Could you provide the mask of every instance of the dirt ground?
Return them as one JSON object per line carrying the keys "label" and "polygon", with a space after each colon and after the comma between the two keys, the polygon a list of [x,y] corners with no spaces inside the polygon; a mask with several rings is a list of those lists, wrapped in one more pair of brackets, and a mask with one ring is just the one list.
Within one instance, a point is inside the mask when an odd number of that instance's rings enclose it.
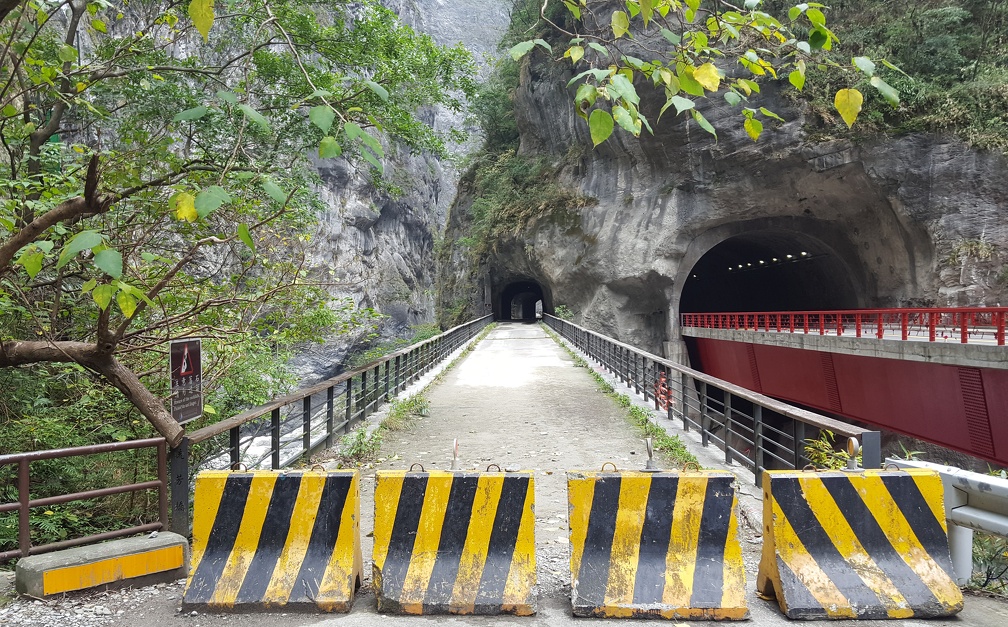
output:
{"label": "dirt ground", "polygon": [[[107,622],[58,621],[61,627],[79,625],[173,625],[218,627],[231,624],[259,627],[405,625],[448,623],[460,625],[561,625],[603,622],[571,618],[566,479],[566,470],[594,470],[611,461],[621,470],[643,469],[646,459],[645,444],[621,407],[597,390],[597,383],[586,369],[574,367],[570,355],[547,337],[540,326],[514,323],[498,326],[474,351],[424,393],[430,401],[429,416],[413,420],[404,430],[386,433],[378,461],[361,470],[361,529],[366,579],[348,616],[276,614],[226,615],[182,614],[179,609],[182,587],[177,581],[153,592],[133,591],[74,596],[62,601],[65,606],[76,603],[76,609],[97,605],[112,610]],[[491,462],[507,470],[532,470],[535,480],[535,524],[540,611],[536,617],[390,617],[377,614],[370,586],[370,558],[372,546],[374,475],[378,469],[406,469],[416,462],[428,469],[450,469],[453,439],[459,440],[459,468],[484,470]],[[759,523],[760,494],[752,484],[752,476],[740,470],[738,483],[743,514],[739,527],[748,580],[747,596],[754,623],[762,625],[787,624],[774,603],[757,598],[753,589],[762,540],[746,519]],[[901,626],[977,625],[1002,627],[1008,619],[1008,602],[968,596],[967,609],[954,620],[900,621]],[[723,467],[721,451],[701,448],[697,439],[686,433],[684,440],[705,467]],[[32,606],[30,601],[18,613],[5,615],[9,624],[48,624],[28,621]],[[864,621],[858,624],[892,625],[892,621]],[[634,621],[638,624],[670,624],[663,621]],[[667,424],[670,434],[679,430]],[[45,606],[59,607],[60,600]],[[0,609],[0,625],[6,621]],[[136,603],[136,594],[146,594]]]}

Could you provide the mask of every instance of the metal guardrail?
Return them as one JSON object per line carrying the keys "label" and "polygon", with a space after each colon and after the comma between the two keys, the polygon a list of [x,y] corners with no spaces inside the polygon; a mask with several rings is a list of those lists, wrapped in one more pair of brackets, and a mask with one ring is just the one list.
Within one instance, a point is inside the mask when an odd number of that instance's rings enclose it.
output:
{"label": "metal guardrail", "polygon": [[250,468],[266,467],[277,471],[299,462],[305,462],[317,451],[335,446],[337,436],[347,433],[355,423],[363,420],[485,328],[494,318],[489,315],[453,328],[434,337],[385,356],[365,366],[300,390],[188,434],[170,454],[170,471],[172,530],[187,536],[189,532],[189,491],[191,470],[189,460],[191,447],[228,434],[228,444],[214,449],[227,451],[231,466],[243,463]]}
{"label": "metal guardrail", "polygon": [[956,340],[963,344],[982,341],[1005,346],[1008,308],[930,308],[926,309],[890,309],[837,311],[763,312],[698,313],[681,314],[682,328],[698,328],[833,335],[884,339],[941,341]]}
{"label": "metal guardrail", "polygon": [[861,442],[863,467],[876,468],[881,466],[880,432],[865,429],[796,407],[678,364],[550,315],[544,313],[543,322],[579,350],[647,400],[653,401],[656,411],[664,406],[669,420],[681,420],[684,430],[700,429],[702,446],[713,442],[725,452],[725,463],[737,462],[754,473],[756,484],[760,486],[762,470],[769,468],[801,469],[810,463],[803,450],[806,437],[816,437],[821,429],[831,431],[836,436],[855,437]]}
{"label": "metal guardrail", "polygon": [[[0,564],[14,558],[49,552],[100,541],[163,529],[168,522],[168,490],[166,455],[167,444],[163,437],[140,440],[52,450],[0,455],[0,467],[7,465],[17,465],[17,480],[18,502],[0,504],[0,514],[13,511],[18,511],[18,549],[0,552]],[[47,507],[60,504],[152,489],[158,491],[159,521],[44,545],[33,546],[31,540],[30,510],[34,508]],[[31,479],[30,464],[36,461],[85,456],[145,448],[157,448],[157,480],[35,499],[30,498]]]}
{"label": "metal guardrail", "polygon": [[947,521],[952,525],[948,530],[949,544],[953,567],[957,575],[957,583],[964,585],[972,574],[972,538],[974,530],[980,531],[1008,538],[1008,480],[1002,478],[964,470],[959,468],[921,461],[888,458],[885,462],[901,468],[913,468],[933,470],[941,476],[944,489],[944,504]]}

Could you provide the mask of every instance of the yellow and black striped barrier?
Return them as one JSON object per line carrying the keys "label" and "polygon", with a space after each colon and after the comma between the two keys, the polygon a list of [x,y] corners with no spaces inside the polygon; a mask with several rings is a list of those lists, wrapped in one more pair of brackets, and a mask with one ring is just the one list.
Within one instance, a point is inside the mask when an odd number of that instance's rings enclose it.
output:
{"label": "yellow and black striped barrier", "polygon": [[922,470],[896,471],[867,470],[854,472],[833,471],[817,472],[767,471],[763,473],[764,511],[764,542],[756,589],[765,597],[775,596],[786,617],[795,619],[846,618],[866,619],[947,617],[961,611],[964,597],[954,581],[948,545],[941,479],[937,473]]}
{"label": "yellow and black striped barrier", "polygon": [[616,617],[650,617],[728,620],[742,620],[749,616],[744,594],[745,578],[737,527],[737,502],[732,473],[701,471],[691,472],[569,472],[567,476],[569,511],[573,612],[575,616]]}
{"label": "yellow and black striped barrier", "polygon": [[534,614],[537,609],[533,475],[526,472],[425,472],[379,471],[376,476],[373,565],[373,580],[380,612],[415,614]]}
{"label": "yellow and black striped barrier", "polygon": [[358,472],[261,472],[203,471],[197,476],[195,485],[192,565],[183,598],[183,608],[216,611],[258,610],[271,608],[348,612],[361,579],[362,567],[359,526],[360,508]]}

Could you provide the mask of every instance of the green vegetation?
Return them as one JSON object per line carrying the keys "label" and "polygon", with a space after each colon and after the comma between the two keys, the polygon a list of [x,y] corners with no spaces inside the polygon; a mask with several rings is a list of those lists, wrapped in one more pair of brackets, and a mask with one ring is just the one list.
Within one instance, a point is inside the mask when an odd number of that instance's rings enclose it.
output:
{"label": "green vegetation", "polygon": [[347,367],[351,370],[359,368],[378,360],[385,356],[398,350],[434,337],[443,332],[437,324],[428,323],[411,326],[412,336],[409,338],[399,338],[383,341],[362,351],[353,353],[347,361]]}
{"label": "green vegetation", "polygon": [[601,392],[613,399],[618,405],[626,410],[628,420],[638,428],[643,436],[652,438],[654,450],[664,453],[669,462],[680,467],[688,463],[700,465],[697,459],[687,448],[678,435],[669,435],[664,428],[654,422],[652,412],[635,404],[628,395],[618,393],[609,382],[583,359],[572,351],[549,327],[541,324],[541,328],[562,348],[571,356],[576,366],[585,368],[595,380]]}
{"label": "green vegetation", "polygon": [[574,318],[574,313],[565,305],[561,304],[554,307],[554,315],[560,319],[569,321]]}
{"label": "green vegetation", "polygon": [[[821,430],[818,438],[805,440],[804,455],[816,469],[845,469],[850,456],[845,449],[838,449],[833,431],[827,430]],[[861,465],[861,453],[859,452],[856,458],[857,464]]]}

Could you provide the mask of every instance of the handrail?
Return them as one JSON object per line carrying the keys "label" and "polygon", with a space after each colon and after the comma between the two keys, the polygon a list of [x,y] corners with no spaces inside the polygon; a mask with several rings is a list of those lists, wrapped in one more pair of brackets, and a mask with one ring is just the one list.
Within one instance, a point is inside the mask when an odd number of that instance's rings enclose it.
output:
{"label": "handrail", "polygon": [[[830,431],[839,436],[859,438],[864,448],[866,466],[876,467],[880,464],[879,432],[853,425],[794,406],[671,361],[545,313],[543,321],[576,348],[649,400],[653,400],[656,408],[665,407],[669,419],[680,418],[686,431],[692,426],[699,427],[703,446],[713,439],[725,449],[725,462],[736,461],[753,470],[758,485],[763,470],[769,465],[777,467],[802,468],[808,460],[804,455],[805,427]],[[788,428],[765,421],[763,415],[764,408],[790,420]],[[745,404],[751,405],[751,410],[745,410]]]}
{"label": "handrail", "polygon": [[774,312],[746,312],[686,313],[681,316],[682,329],[699,328],[744,331],[780,332],[861,337],[890,340],[943,341],[956,338],[962,344],[991,341],[1002,347],[1006,342],[1006,323],[1008,307],[973,307],[969,308],[911,308]]}
{"label": "handrail", "polygon": [[[165,438],[151,438],[139,440],[57,449],[0,455],[0,465],[18,465],[18,502],[0,503],[0,513],[18,511],[18,549],[0,552],[0,563],[19,557],[24,557],[103,540],[126,536],[149,531],[164,529],[168,521],[168,504],[167,445]],[[30,510],[34,508],[131,492],[158,489],[159,521],[49,544],[33,546],[31,542]],[[158,476],[156,480],[103,488],[36,499],[30,498],[30,462],[91,455],[143,448],[157,448]]]}

